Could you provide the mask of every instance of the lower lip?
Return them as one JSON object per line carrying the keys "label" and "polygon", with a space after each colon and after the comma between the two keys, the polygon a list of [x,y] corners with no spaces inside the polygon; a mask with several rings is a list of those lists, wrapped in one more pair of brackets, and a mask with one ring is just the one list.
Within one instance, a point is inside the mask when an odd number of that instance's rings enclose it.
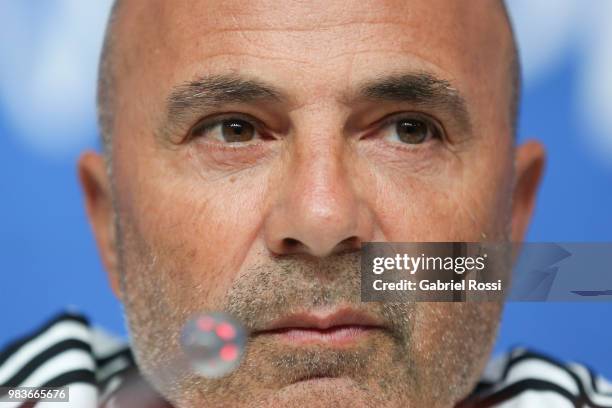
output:
{"label": "lower lip", "polygon": [[319,344],[334,346],[350,345],[368,336],[373,331],[379,328],[367,326],[351,325],[349,326],[340,326],[327,329],[293,328],[280,329],[264,333],[273,336],[282,341],[296,345]]}

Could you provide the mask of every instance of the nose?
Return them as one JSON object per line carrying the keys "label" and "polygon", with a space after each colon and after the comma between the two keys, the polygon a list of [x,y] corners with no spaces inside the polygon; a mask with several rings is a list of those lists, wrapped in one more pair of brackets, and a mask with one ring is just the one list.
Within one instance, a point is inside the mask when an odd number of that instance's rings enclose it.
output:
{"label": "nose", "polygon": [[278,176],[279,182],[273,187],[276,191],[263,226],[266,244],[271,253],[278,255],[295,254],[306,254],[316,257],[322,257],[341,252],[358,250],[363,242],[371,240],[374,228],[373,217],[358,181],[349,175],[349,167],[342,149],[325,146],[321,148],[306,148],[292,156],[284,174]]}

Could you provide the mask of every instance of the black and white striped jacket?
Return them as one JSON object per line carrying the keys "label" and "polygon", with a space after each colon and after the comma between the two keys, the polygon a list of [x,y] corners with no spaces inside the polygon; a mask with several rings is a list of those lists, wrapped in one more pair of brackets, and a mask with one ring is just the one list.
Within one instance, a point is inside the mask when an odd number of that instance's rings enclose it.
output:
{"label": "black and white striped jacket", "polygon": [[[0,353],[0,386],[9,388],[20,387],[52,387],[69,386],[70,401],[62,403],[38,402],[0,402],[0,408],[27,407],[121,408],[171,408],[170,404],[151,389],[138,373],[132,354],[127,344],[90,325],[84,316],[73,313],[62,313],[32,334],[9,345]],[[542,408],[612,407],[612,384],[597,376],[587,368],[578,364],[562,364],[548,357],[522,349],[515,350],[490,362],[472,395],[457,407],[464,408],[496,407],[511,408],[535,407]]]}

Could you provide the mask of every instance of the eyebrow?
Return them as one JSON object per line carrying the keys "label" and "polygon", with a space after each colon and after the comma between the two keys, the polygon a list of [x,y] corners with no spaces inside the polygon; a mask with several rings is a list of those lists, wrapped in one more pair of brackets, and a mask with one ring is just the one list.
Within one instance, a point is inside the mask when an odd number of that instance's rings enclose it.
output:
{"label": "eyebrow", "polygon": [[281,93],[273,87],[256,80],[241,77],[233,75],[215,75],[201,77],[191,81],[180,84],[174,87],[166,99],[166,127],[180,123],[193,114],[197,114],[205,109],[232,103],[246,103],[267,100],[281,102],[285,99]]}
{"label": "eyebrow", "polygon": [[471,121],[466,102],[457,89],[453,87],[449,81],[437,77],[429,73],[410,73],[399,75],[393,75],[366,82],[359,87],[359,95],[367,99],[402,102],[406,102],[429,108],[443,109],[451,114],[465,130],[471,130]]}

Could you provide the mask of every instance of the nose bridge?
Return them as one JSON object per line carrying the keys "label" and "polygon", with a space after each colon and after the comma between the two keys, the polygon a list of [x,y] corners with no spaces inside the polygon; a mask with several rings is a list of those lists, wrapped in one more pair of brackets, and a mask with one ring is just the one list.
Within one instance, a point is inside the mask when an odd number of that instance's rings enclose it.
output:
{"label": "nose bridge", "polygon": [[348,181],[344,160],[345,153],[341,143],[324,139],[315,141],[307,146],[298,147],[299,152],[295,156],[296,160],[292,162],[292,172],[295,182],[291,196],[291,201],[302,214],[306,216],[316,217],[320,222],[337,220],[347,224],[354,220],[348,219],[347,215],[356,208],[356,198]]}
{"label": "nose bridge", "polygon": [[266,239],[268,247],[277,254],[301,252],[320,257],[344,250],[356,249],[362,241],[368,240],[371,229],[363,202],[356,193],[349,176],[347,147],[341,136],[327,133],[318,135],[313,132],[308,135],[301,135],[296,138],[285,166],[286,173],[278,187],[276,202],[266,222]]}
{"label": "nose bridge", "polygon": [[356,198],[349,183],[346,166],[347,146],[342,133],[337,127],[337,118],[342,116],[336,105],[325,98],[321,98],[320,103],[304,106],[296,124],[301,131],[296,136],[294,140],[290,172],[295,180],[293,198],[302,208],[305,213],[311,212],[322,217],[337,217],[354,205],[348,201]]}

